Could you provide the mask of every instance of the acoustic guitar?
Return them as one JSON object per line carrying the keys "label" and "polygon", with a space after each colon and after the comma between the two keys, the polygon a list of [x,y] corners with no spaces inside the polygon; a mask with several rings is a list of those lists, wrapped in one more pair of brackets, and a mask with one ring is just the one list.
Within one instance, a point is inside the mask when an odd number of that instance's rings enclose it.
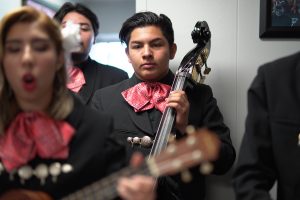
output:
{"label": "acoustic guitar", "polygon": [[[188,136],[176,141],[170,142],[167,148],[158,155],[152,156],[146,160],[140,167],[136,168],[128,167],[123,169],[85,187],[61,199],[64,200],[80,200],[84,199],[103,200],[115,199],[118,195],[116,189],[116,184],[118,179],[123,176],[130,176],[136,174],[150,175],[156,177],[176,174],[180,172],[184,181],[188,181],[192,178],[188,171],[189,168],[199,165],[200,173],[209,174],[212,170],[211,162],[217,159],[220,146],[220,142],[218,136],[206,129],[200,129],[196,130],[190,129]],[[44,193],[40,192],[24,190],[10,190],[1,196],[0,200],[53,200],[50,196]]]}

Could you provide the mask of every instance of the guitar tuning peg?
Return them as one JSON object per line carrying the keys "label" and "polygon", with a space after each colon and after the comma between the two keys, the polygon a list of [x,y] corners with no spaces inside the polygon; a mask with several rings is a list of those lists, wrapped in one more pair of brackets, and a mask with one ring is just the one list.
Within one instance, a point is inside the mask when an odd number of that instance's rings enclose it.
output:
{"label": "guitar tuning peg", "polygon": [[203,84],[205,82],[205,78],[207,77],[203,76],[202,76],[199,82],[201,84]]}
{"label": "guitar tuning peg", "polygon": [[200,172],[205,175],[207,175],[211,173],[213,169],[213,165],[209,162],[205,162],[201,165],[200,166]]}
{"label": "guitar tuning peg", "polygon": [[212,69],[207,66],[207,62],[205,60],[205,64],[204,62],[205,66],[205,68],[203,73],[206,75],[208,75],[210,72],[211,70]]}
{"label": "guitar tuning peg", "polygon": [[212,68],[206,67],[204,71],[205,76],[206,75],[210,73],[211,69]]}
{"label": "guitar tuning peg", "polygon": [[185,170],[181,172],[181,177],[182,181],[186,183],[191,182],[192,178],[192,176],[190,172],[187,170]]}
{"label": "guitar tuning peg", "polygon": [[171,143],[171,144],[168,145],[166,151],[167,152],[170,154],[175,154],[177,150],[176,146],[175,145]]}
{"label": "guitar tuning peg", "polygon": [[186,128],[186,133],[189,135],[193,134],[195,131],[195,127],[191,125],[188,125]]}
{"label": "guitar tuning peg", "polygon": [[174,143],[176,138],[176,135],[174,134],[169,134],[168,141],[168,143]]}

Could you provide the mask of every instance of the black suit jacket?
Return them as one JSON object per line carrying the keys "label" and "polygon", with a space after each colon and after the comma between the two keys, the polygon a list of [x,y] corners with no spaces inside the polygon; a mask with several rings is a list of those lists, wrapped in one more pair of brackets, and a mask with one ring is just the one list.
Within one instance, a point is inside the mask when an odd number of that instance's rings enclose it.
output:
{"label": "black suit jacket", "polygon": [[[114,133],[117,134],[126,145],[129,157],[136,150],[140,151],[147,155],[149,154],[150,148],[144,148],[136,145],[134,146],[127,142],[127,137],[142,137],[146,135],[154,138],[161,115],[154,114],[150,111],[136,113],[133,109],[124,99],[120,93],[141,81],[134,76],[133,77],[112,86],[96,91],[95,95],[92,100],[92,107],[109,113],[113,116],[114,122]],[[209,86],[200,84],[193,87],[193,89],[187,89],[186,91],[190,104],[190,108],[189,123],[198,127],[207,127],[216,132],[222,141],[222,145],[220,155],[218,161],[216,161],[214,173],[219,174],[225,173],[232,165],[235,159],[235,151],[232,145],[228,127],[223,122],[223,118],[216,101]],[[204,176],[195,176],[192,183],[186,185],[182,184],[180,187],[189,190],[194,187],[200,187],[195,189],[194,192],[197,192],[196,196],[192,195],[196,193],[187,192],[186,199],[202,199],[204,195]],[[170,72],[161,82],[171,85],[174,78],[173,74]]]}
{"label": "black suit jacket", "polygon": [[257,75],[251,85],[248,92],[248,113],[246,121],[246,129],[243,140],[241,145],[239,157],[233,179],[237,200],[271,200],[269,191],[277,180],[277,200],[300,200],[300,148],[299,144],[300,122],[300,53],[299,53],[268,63],[260,67]]}
{"label": "black suit jacket", "polygon": [[76,66],[78,66],[83,71],[86,82],[86,83],[81,89],[78,94],[82,100],[84,104],[90,104],[91,99],[94,94],[95,91],[99,89],[119,82],[125,79],[128,79],[128,74],[124,71],[115,67],[99,63],[93,60],[89,57],[86,61]]}
{"label": "black suit jacket", "polygon": [[0,173],[0,194],[11,189],[21,188],[26,189],[43,191],[51,195],[55,199],[59,199],[84,187],[102,178],[126,165],[124,146],[120,145],[111,135],[112,123],[112,119],[106,115],[97,113],[96,111],[83,105],[79,100],[75,99],[74,111],[65,119],[76,129],[75,134],[72,139],[69,146],[69,157],[66,159],[42,159],[37,157],[28,163],[33,169],[39,164],[43,163],[49,166],[55,162],[63,164],[72,164],[73,170],[69,173],[61,173],[55,182],[52,181],[52,177],[50,175],[46,178],[44,186],[41,184],[39,179],[34,176],[28,180],[25,180],[24,184],[21,184],[19,176],[15,174],[12,176],[14,180],[10,180],[8,173],[4,172]]}

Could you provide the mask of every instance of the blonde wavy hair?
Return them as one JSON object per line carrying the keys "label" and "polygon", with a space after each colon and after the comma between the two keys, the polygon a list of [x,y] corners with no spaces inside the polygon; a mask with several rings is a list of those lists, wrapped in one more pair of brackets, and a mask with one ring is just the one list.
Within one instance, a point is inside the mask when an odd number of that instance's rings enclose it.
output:
{"label": "blonde wavy hair", "polygon": [[[4,73],[3,65],[3,61],[5,54],[5,49],[4,47],[8,32],[13,25],[19,23],[37,23],[41,29],[47,33],[54,44],[58,55],[64,53],[62,37],[59,25],[53,20],[44,13],[39,11],[34,8],[28,6],[24,6],[17,9],[5,15],[2,19],[0,23],[0,103],[0,135],[4,133],[5,130],[10,123],[21,110],[17,102],[14,94],[10,86]],[[65,118],[71,111],[73,107],[73,99],[68,91],[67,87],[66,89],[67,77],[66,69],[63,65],[56,73],[55,78],[53,82],[53,88],[54,88],[51,102],[47,110],[48,115],[54,119],[61,120]]]}

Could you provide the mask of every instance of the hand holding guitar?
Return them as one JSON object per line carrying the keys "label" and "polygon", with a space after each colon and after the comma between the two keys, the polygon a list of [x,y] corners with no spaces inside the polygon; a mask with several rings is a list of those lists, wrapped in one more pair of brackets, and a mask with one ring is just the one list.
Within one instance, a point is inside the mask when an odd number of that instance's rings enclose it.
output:
{"label": "hand holding guitar", "polygon": [[[207,130],[203,129],[195,131],[193,127],[189,127],[186,131],[190,134],[187,138],[180,141],[169,144],[169,147],[158,156],[151,157],[147,167],[153,167],[153,171],[149,173],[155,176],[166,175],[171,175],[176,173],[182,171],[181,177],[184,182],[188,182],[192,179],[192,175],[188,172],[188,168],[200,164],[200,172],[206,174],[210,173],[212,169],[210,162],[217,158],[219,146],[219,142],[215,135]],[[152,200],[156,199],[156,180],[153,176],[138,175],[134,175],[130,177],[122,177],[118,182],[117,190],[122,199],[129,200]],[[138,167],[141,163],[143,159],[142,155],[135,153],[131,160],[131,166]],[[155,171],[160,170],[162,171]]]}

